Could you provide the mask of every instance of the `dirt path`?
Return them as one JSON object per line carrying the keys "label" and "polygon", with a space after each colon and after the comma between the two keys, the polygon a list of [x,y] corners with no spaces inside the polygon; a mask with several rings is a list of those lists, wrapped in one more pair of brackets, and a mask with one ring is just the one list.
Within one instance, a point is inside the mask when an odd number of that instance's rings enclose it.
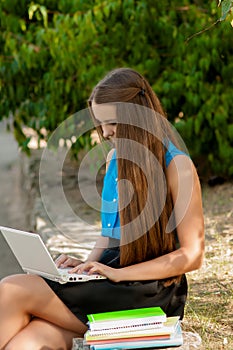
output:
{"label": "dirt path", "polygon": [[[20,172],[20,160],[16,142],[12,134],[6,131],[6,123],[2,121],[0,124],[0,196],[1,200],[0,219],[0,225],[5,226],[10,226],[21,229],[28,229],[29,223],[29,213],[26,209],[28,204],[27,201],[27,197],[20,183],[21,179]],[[21,270],[18,264],[7,245],[1,234],[0,235],[0,278],[7,275],[20,272]]]}

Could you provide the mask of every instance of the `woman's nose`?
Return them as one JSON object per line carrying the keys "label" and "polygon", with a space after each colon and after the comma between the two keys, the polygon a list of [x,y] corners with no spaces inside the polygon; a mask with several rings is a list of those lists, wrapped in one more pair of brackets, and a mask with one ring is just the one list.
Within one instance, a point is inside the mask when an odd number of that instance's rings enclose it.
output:
{"label": "woman's nose", "polygon": [[110,137],[114,135],[114,131],[112,127],[110,126],[112,125],[102,125],[102,127],[103,137],[106,138]]}

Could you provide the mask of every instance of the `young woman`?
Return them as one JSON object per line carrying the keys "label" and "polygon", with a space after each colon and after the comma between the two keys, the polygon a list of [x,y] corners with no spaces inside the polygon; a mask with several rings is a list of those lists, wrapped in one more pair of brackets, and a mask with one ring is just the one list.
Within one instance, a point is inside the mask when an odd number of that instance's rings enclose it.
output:
{"label": "young woman", "polygon": [[110,72],[94,89],[89,101],[89,107],[101,139],[111,140],[114,145],[107,158],[107,166],[102,195],[102,233],[90,255],[85,262],[63,255],[57,259],[57,266],[62,267],[70,266],[72,273],[77,272],[100,273],[108,279],[81,283],[68,283],[63,285],[32,275],[21,275],[9,276],[0,282],[0,349],[36,350],[43,349],[70,349],[73,337],[82,336],[86,330],[86,314],[114,310],[154,306],[161,306],[168,315],[183,315],[187,292],[185,273],[200,268],[204,253],[204,231],[201,192],[197,173],[189,157],[180,149],[157,97],[144,77],[131,69],[121,68]]}

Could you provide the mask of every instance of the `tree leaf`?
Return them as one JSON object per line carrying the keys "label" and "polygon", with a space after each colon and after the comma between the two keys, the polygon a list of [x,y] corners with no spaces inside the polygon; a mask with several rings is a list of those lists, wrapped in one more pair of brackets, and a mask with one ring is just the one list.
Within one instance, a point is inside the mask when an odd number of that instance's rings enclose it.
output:
{"label": "tree leaf", "polygon": [[37,4],[31,4],[29,7],[28,11],[29,19],[32,20],[34,14],[37,10],[39,7],[39,5]]}
{"label": "tree leaf", "polygon": [[225,20],[227,16],[231,9],[233,1],[231,0],[224,0],[221,2],[222,10],[222,15],[220,19],[220,21],[221,21]]}
{"label": "tree leaf", "polygon": [[44,6],[40,6],[40,11],[42,15],[44,24],[44,27],[47,28],[48,26],[48,17],[46,8]]}

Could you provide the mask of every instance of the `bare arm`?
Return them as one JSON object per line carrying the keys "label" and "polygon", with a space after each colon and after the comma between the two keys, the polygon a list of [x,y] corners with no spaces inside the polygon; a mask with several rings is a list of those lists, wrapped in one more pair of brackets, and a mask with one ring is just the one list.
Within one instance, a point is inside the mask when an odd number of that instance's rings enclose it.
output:
{"label": "bare arm", "polygon": [[83,267],[91,273],[97,272],[105,275],[109,278],[116,282],[120,281],[162,279],[178,275],[200,268],[203,260],[204,252],[204,222],[203,217],[201,192],[199,180],[195,169],[191,161],[188,157],[180,155],[173,159],[167,169],[167,177],[168,185],[171,191],[174,203],[175,215],[177,226],[177,232],[180,245],[179,249],[155,259],[116,270],[103,265],[99,263],[89,263]]}
{"label": "bare arm", "polygon": [[94,247],[88,257],[86,261],[98,261],[101,255],[104,250],[104,249],[108,247],[109,238],[107,237],[100,236],[96,242],[96,243]]}
{"label": "bare arm", "polygon": [[98,261],[104,249],[108,247],[108,244],[109,238],[107,237],[100,236],[97,240],[94,247],[85,262],[79,259],[75,258],[72,257],[65,254],[62,254],[57,258],[56,263],[57,267],[63,268],[70,267],[76,267],[87,262],[96,261]]}

